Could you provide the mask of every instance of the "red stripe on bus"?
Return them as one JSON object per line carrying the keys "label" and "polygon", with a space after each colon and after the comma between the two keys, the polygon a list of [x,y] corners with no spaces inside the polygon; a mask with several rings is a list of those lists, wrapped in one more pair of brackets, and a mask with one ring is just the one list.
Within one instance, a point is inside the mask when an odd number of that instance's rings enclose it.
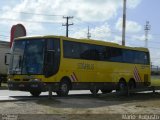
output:
{"label": "red stripe on bus", "polygon": [[71,81],[72,83],[73,81],[71,75],[70,77],[69,75],[69,77]]}
{"label": "red stripe on bus", "polygon": [[134,74],[137,82],[138,80],[139,82],[139,79],[136,69],[134,67]]}
{"label": "red stripe on bus", "polygon": [[138,71],[137,67],[135,65],[134,70],[134,77],[136,81],[141,81],[141,78]]}
{"label": "red stripe on bus", "polygon": [[137,67],[135,67],[136,70],[138,75],[139,81],[141,81],[141,78],[139,73]]}
{"label": "red stripe on bus", "polygon": [[75,73],[73,71],[74,78],[75,76],[76,81],[78,81],[78,79]]}
{"label": "red stripe on bus", "polygon": [[134,77],[135,81],[138,81],[136,76],[134,72]]}
{"label": "red stripe on bus", "polygon": [[73,76],[71,74],[71,77],[74,83],[75,80]]}

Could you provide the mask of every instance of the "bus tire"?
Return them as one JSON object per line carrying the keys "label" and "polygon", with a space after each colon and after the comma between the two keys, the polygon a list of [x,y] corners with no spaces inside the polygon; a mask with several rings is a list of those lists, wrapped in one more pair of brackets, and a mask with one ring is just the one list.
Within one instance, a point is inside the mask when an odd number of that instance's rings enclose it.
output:
{"label": "bus tire", "polygon": [[41,91],[30,91],[30,94],[34,97],[39,97],[39,96],[41,93]]}
{"label": "bus tire", "polygon": [[95,88],[91,89],[90,90],[91,93],[96,96],[99,90],[99,88],[98,90],[95,86]]}
{"label": "bus tire", "polygon": [[101,89],[102,94],[105,94],[113,92],[111,91],[113,90],[105,89]]}
{"label": "bus tire", "polygon": [[69,82],[67,81],[61,81],[59,88],[58,92],[57,90],[56,92],[58,96],[67,96],[69,92],[69,87],[70,89]]}
{"label": "bus tire", "polygon": [[134,90],[132,89],[136,88],[135,81],[131,79],[128,84],[129,91],[130,90]]}
{"label": "bus tire", "polygon": [[119,81],[117,90],[116,91],[117,95],[124,96],[128,95],[128,88],[127,83],[123,80],[121,81]]}

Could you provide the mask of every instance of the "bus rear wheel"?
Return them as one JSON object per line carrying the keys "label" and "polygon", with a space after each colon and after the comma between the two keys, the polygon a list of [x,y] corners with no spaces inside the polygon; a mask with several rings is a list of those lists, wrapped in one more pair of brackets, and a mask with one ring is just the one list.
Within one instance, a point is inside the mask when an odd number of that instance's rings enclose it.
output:
{"label": "bus rear wheel", "polygon": [[97,95],[97,94],[99,90],[100,89],[97,89],[96,87],[92,89],[90,89],[90,91],[93,95]]}
{"label": "bus rear wheel", "polygon": [[113,90],[105,89],[101,89],[101,92],[104,94],[111,93],[112,91]]}
{"label": "bus rear wheel", "polygon": [[58,96],[67,96],[69,92],[69,83],[67,81],[63,81],[60,83],[59,90],[56,92]]}
{"label": "bus rear wheel", "polygon": [[135,81],[134,80],[130,80],[128,84],[129,90],[134,90],[132,89],[136,88]]}
{"label": "bus rear wheel", "polygon": [[41,91],[30,91],[30,92],[33,97],[39,97],[39,96],[41,93]]}
{"label": "bus rear wheel", "polygon": [[120,81],[118,84],[118,89],[116,91],[118,95],[122,96],[126,96],[128,93],[128,87],[126,82],[124,81]]}

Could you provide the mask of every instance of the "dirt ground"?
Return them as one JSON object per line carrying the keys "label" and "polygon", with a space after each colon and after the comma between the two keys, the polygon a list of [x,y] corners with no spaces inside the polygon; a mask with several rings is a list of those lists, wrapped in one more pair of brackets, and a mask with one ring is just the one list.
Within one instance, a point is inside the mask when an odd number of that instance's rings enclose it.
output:
{"label": "dirt ground", "polygon": [[[67,120],[65,119],[72,120],[97,120],[101,119],[104,120],[113,119],[117,120],[122,119],[122,115],[128,114],[131,115],[136,114],[134,115],[143,114],[159,114],[159,120],[160,118],[160,94],[158,93],[155,94],[151,93],[135,93],[127,97],[118,97],[117,95],[113,94],[100,94],[99,96],[95,97],[89,94],[87,95],[71,95],[67,97],[62,97],[64,98],[53,96],[52,100],[47,98],[49,97],[41,97],[38,99],[34,100],[20,101],[4,102],[0,102],[0,112],[2,115],[9,114],[21,114],[21,115],[20,119],[22,116],[27,119],[35,118],[38,120],[38,118],[47,120],[51,119],[58,120]],[[41,117],[38,115],[41,114]]]}

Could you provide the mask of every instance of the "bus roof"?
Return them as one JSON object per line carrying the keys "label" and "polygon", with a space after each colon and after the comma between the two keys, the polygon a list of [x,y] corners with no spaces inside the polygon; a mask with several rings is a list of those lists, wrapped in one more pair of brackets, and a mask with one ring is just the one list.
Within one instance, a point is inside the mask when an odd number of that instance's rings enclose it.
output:
{"label": "bus roof", "polygon": [[61,38],[67,40],[79,42],[88,43],[99,45],[111,46],[119,48],[129,49],[133,50],[146,51],[148,52],[149,51],[148,48],[140,47],[135,47],[123,46],[116,43],[99,40],[89,39],[80,39],[68,37],[62,36],[48,35],[42,36],[38,35],[40,36],[31,36],[19,37],[14,40],[29,39],[44,38]]}

